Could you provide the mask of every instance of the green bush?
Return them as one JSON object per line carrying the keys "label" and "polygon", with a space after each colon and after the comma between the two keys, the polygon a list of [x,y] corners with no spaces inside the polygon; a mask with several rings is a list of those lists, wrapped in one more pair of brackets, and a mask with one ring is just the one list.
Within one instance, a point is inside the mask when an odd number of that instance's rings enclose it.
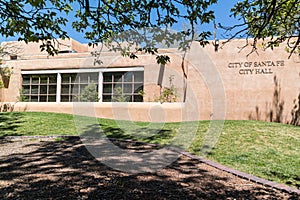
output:
{"label": "green bush", "polygon": [[177,90],[174,85],[173,82],[174,76],[170,76],[169,79],[169,85],[170,85],[169,87],[165,87],[161,93],[160,97],[159,97],[154,101],[158,101],[162,103],[167,102],[171,103],[173,102],[177,102],[178,95]]}
{"label": "green bush", "polygon": [[130,97],[127,97],[124,95],[121,87],[117,87],[115,88],[114,89],[114,93],[112,98],[112,102],[128,102],[129,100],[128,98]]}
{"label": "green bush", "polygon": [[97,87],[95,83],[93,82],[91,83],[82,90],[80,95],[76,96],[76,100],[80,101],[81,102],[97,102],[99,101]]}

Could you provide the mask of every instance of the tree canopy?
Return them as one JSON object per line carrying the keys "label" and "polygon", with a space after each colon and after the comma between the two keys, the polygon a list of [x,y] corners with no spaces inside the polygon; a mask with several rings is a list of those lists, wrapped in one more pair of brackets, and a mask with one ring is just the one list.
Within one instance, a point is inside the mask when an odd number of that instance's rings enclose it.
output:
{"label": "tree canopy", "polygon": [[[157,53],[157,44],[162,42],[167,46],[171,46],[174,42],[178,43],[180,48],[187,48],[190,41],[197,40],[203,46],[207,44],[209,38],[214,34],[210,31],[202,29],[203,25],[215,21],[215,14],[211,7],[218,0],[197,0],[193,1],[187,0],[180,1],[176,0],[101,0],[97,1],[85,0],[0,0],[0,34],[5,37],[16,36],[21,40],[28,42],[44,41],[41,50],[45,50],[50,54],[54,54],[56,50],[51,40],[55,38],[68,38],[68,34],[65,30],[66,23],[72,23],[72,27],[79,32],[88,40],[90,45],[105,44],[115,49],[121,50],[122,54],[135,58],[138,51],[142,51],[153,54]],[[281,43],[286,43],[290,53],[299,52],[300,44],[300,32],[299,28],[300,18],[300,5],[299,0],[242,0],[231,9],[232,17],[239,18],[241,23],[229,28],[222,24],[218,25],[227,31],[229,40],[236,37],[254,38],[253,49],[257,49],[257,41],[268,39],[264,46],[272,48],[277,46]],[[134,41],[144,45],[137,47],[133,53],[129,47],[113,46],[124,41]],[[167,57],[157,55],[157,61],[163,63],[168,61]],[[178,28],[178,24],[186,24],[186,28]],[[176,32],[169,30],[177,26]]]}
{"label": "tree canopy", "polygon": [[62,38],[68,37],[68,34],[63,28],[68,21],[67,17],[63,17],[67,15],[72,9],[68,1],[54,0],[0,0],[0,34],[5,37],[13,36],[17,36],[19,40],[22,40],[26,42],[34,42],[43,41],[43,45],[41,47],[42,50],[46,50],[49,54],[53,54],[55,49],[51,44],[50,40],[57,37]]}
{"label": "tree canopy", "polygon": [[285,42],[287,45],[287,50],[292,53],[300,53],[300,0],[244,0],[237,3],[234,8],[231,9],[232,15],[241,19],[241,23],[236,25],[232,27],[222,27],[233,34],[230,38],[240,37],[244,37],[248,38],[250,37],[254,39],[252,46],[255,51],[257,47],[257,41],[261,39],[263,40],[267,39],[263,46],[267,48],[272,48],[279,46],[279,44]]}

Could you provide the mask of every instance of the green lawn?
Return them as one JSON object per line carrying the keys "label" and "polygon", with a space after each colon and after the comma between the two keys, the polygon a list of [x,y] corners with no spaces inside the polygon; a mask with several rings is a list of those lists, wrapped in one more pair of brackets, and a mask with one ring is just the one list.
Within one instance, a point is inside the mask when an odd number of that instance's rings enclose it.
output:
{"label": "green lawn", "polygon": [[[254,175],[281,183],[300,188],[300,127],[275,123],[271,123],[254,121],[226,121],[220,135],[217,144],[207,156],[210,159],[231,167]],[[88,122],[81,125],[75,120],[77,127],[74,123],[73,115],[49,113],[22,113],[15,112],[11,113],[0,113],[0,136],[17,135],[78,135],[77,130],[82,130],[83,134],[99,134],[99,125],[93,125],[94,120],[99,122],[101,128],[101,132],[110,137],[136,140],[166,145],[171,144],[179,146],[191,152],[199,155],[206,133],[209,128],[209,121],[157,124],[153,124],[137,122],[119,121],[104,119],[93,119],[84,117],[80,118],[84,122]],[[196,130],[196,135],[191,134]]]}
{"label": "green lawn", "polygon": [[[216,146],[208,157],[210,159],[231,167],[266,179],[300,188],[300,127],[275,123],[270,123],[254,121],[226,121],[224,128]],[[189,150],[194,153],[197,153],[197,147],[200,145],[194,142],[193,145]]]}
{"label": "green lawn", "polygon": [[48,113],[28,112],[29,113],[23,112],[11,112],[9,113],[0,113],[0,136],[10,136],[33,135],[76,135],[76,129],[74,125],[73,119],[73,115],[63,114]]}

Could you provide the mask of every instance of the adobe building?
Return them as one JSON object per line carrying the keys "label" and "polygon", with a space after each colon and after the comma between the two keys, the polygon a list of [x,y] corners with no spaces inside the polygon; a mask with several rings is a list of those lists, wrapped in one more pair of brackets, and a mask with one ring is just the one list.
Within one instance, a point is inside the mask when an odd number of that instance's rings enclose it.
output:
{"label": "adobe building", "polygon": [[[10,105],[10,109],[16,111],[40,111],[70,113],[74,113],[75,108],[88,104],[76,102],[85,101],[83,96],[84,90],[88,90],[87,86],[92,84],[96,92],[96,97],[92,105],[93,115],[97,117],[132,120],[137,121],[181,121],[219,119],[244,120],[259,120],[298,124],[300,116],[300,60],[299,55],[292,55],[289,59],[289,54],[283,45],[273,50],[269,49],[265,50],[261,49],[251,54],[251,47],[242,48],[245,44],[246,40],[234,40],[224,45],[216,46],[213,41],[203,49],[196,41],[192,45],[190,51],[185,54],[175,49],[161,49],[159,53],[170,57],[171,62],[164,65],[157,64],[156,55],[139,54],[137,59],[131,59],[114,52],[103,49],[97,58],[93,53],[96,49],[71,39],[60,41],[59,52],[56,56],[49,56],[44,52],[40,52],[39,44],[35,43],[11,42],[2,43],[2,46],[13,47],[13,55],[3,57],[1,67],[11,69],[12,73],[9,79],[2,77],[5,83],[0,93],[1,106]],[[81,114],[86,114],[83,106]]]}

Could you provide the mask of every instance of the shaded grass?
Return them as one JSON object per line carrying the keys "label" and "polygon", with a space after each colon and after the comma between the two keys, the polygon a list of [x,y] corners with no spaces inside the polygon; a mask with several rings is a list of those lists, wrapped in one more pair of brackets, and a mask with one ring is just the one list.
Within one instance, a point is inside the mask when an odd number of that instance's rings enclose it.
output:
{"label": "shaded grass", "polygon": [[0,136],[6,136],[11,135],[9,136],[36,135],[77,135],[76,130],[73,121],[73,115],[64,114],[32,112],[25,113],[19,112],[10,112],[8,113],[0,113]]}
{"label": "shaded grass", "polygon": [[[271,123],[255,121],[226,121],[219,137],[216,145],[207,156],[210,159],[244,172],[252,174],[270,180],[300,188],[300,127],[275,123]],[[177,146],[196,154],[200,156],[205,136],[210,127],[210,121],[174,123],[152,123],[120,121],[105,119],[94,119],[86,117],[81,117],[80,122],[83,122],[82,127],[79,122],[74,123],[73,115],[63,114],[30,112],[24,113],[13,112],[11,113],[0,113],[0,136],[15,135],[79,135],[78,131],[88,135],[92,134],[101,135],[113,138],[128,139],[157,144]]]}

